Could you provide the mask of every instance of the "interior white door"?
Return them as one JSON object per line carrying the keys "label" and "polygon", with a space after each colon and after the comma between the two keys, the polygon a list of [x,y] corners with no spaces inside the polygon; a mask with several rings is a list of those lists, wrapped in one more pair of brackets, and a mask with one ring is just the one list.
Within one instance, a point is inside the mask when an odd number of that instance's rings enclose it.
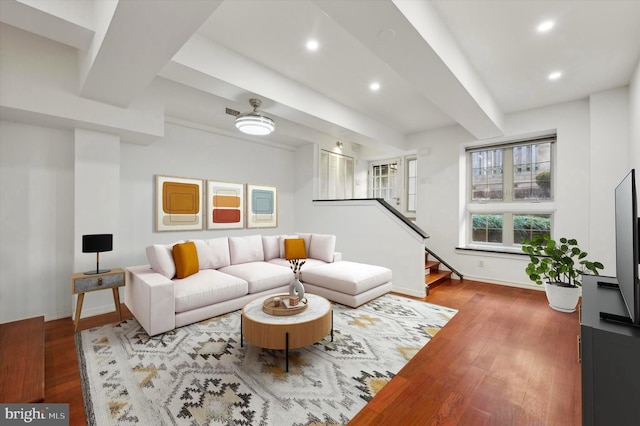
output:
{"label": "interior white door", "polygon": [[375,198],[382,198],[397,209],[400,205],[400,198],[398,190],[398,172],[399,160],[395,159],[371,163],[370,175],[371,179],[372,197]]}

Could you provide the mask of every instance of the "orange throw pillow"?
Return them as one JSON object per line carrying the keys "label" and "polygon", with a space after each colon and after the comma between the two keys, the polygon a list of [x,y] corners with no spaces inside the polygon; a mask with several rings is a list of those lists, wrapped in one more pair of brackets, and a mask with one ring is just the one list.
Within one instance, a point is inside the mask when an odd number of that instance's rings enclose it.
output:
{"label": "orange throw pillow", "polygon": [[187,242],[173,245],[173,256],[176,268],[176,277],[180,279],[185,278],[198,272],[199,270],[199,262],[196,247],[194,242]]}
{"label": "orange throw pillow", "polygon": [[304,239],[301,238],[297,239],[284,239],[285,255],[285,260],[300,259],[307,259],[305,244]]}

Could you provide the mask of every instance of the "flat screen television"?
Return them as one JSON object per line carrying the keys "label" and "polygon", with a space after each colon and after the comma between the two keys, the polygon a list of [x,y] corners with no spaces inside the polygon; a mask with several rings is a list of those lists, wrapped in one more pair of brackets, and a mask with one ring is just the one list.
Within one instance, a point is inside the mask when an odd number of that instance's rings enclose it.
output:
{"label": "flat screen television", "polygon": [[619,289],[628,312],[628,317],[618,317],[614,315],[601,315],[604,319],[608,319],[640,325],[640,282],[638,265],[640,264],[640,231],[637,204],[637,197],[635,177],[635,169],[632,169],[615,189],[615,227],[616,249],[616,276]]}

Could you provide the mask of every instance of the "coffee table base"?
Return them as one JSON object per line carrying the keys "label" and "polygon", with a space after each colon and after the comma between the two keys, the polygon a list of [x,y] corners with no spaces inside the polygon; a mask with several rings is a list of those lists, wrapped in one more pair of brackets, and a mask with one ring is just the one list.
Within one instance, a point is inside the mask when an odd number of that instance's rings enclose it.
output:
{"label": "coffee table base", "polygon": [[[288,372],[289,370],[289,332],[285,332],[285,371]],[[240,337],[241,347],[244,347],[244,342],[243,323],[244,317],[241,313],[241,320],[240,329],[241,335]],[[333,317],[333,311],[331,308],[331,326],[330,330],[331,342],[335,341],[334,340],[334,330],[333,326],[334,322]]]}

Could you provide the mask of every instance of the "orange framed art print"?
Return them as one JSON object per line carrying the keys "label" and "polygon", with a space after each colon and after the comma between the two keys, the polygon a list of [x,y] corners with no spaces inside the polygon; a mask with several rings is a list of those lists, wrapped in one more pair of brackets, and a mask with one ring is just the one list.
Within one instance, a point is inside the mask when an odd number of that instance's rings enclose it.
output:
{"label": "orange framed art print", "polygon": [[203,230],[203,211],[202,202],[203,180],[168,176],[156,175],[156,232],[167,231]]}
{"label": "orange framed art print", "polygon": [[223,182],[211,180],[207,180],[206,199],[207,206],[206,213],[206,217],[207,229],[211,230],[224,229],[233,229],[244,228],[245,222],[245,217],[244,213],[245,205],[245,185],[241,183]]}

